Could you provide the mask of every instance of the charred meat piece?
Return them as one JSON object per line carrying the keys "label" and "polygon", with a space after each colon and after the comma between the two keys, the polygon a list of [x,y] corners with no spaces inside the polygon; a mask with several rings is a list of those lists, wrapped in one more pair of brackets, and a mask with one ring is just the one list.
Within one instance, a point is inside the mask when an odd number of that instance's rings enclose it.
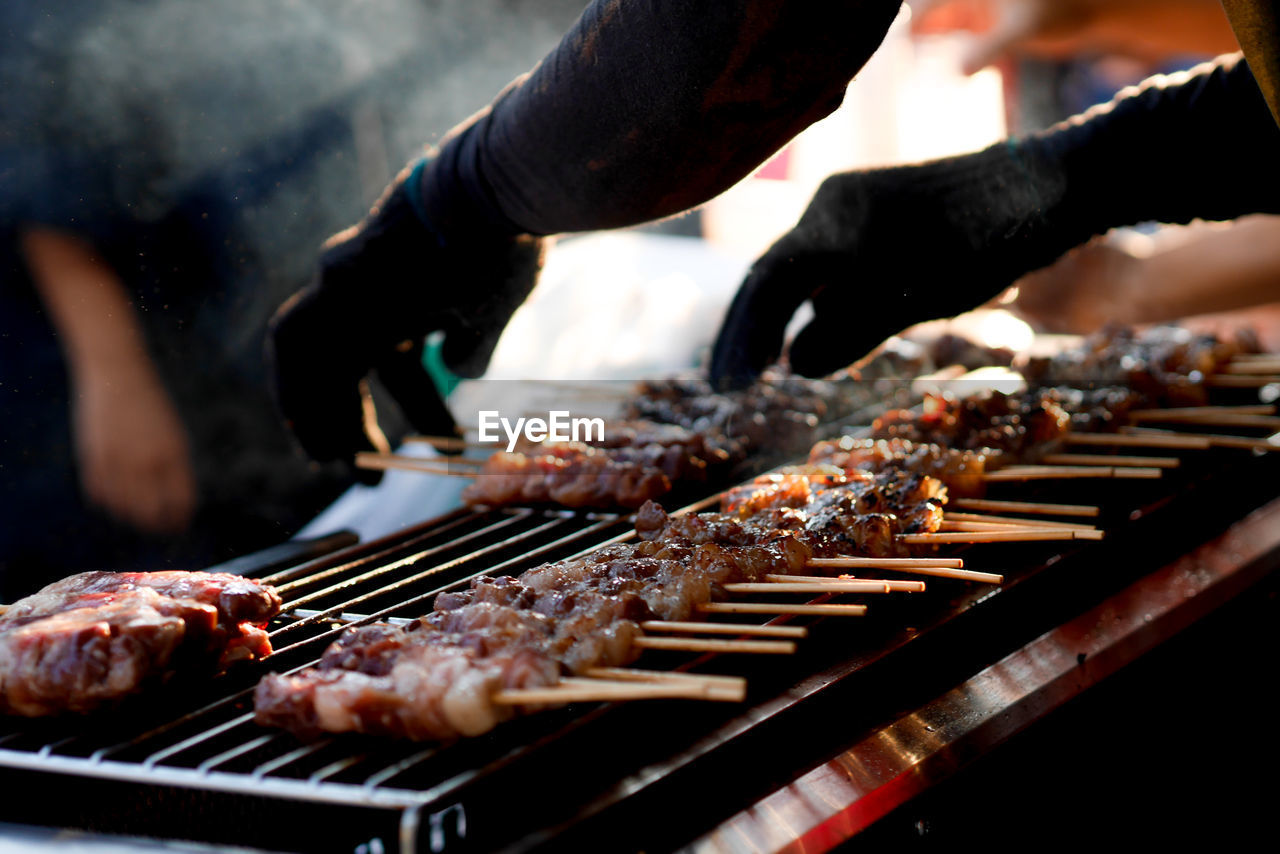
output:
{"label": "charred meat piece", "polygon": [[513,646],[483,655],[470,646],[428,630],[409,631],[392,627],[377,627],[375,657],[354,653],[371,635],[359,632],[346,645],[344,655],[327,656],[320,666],[291,675],[272,674],[262,679],[255,690],[255,719],[259,724],[285,728],[302,737],[313,737],[322,732],[358,732],[418,740],[451,738],[463,735],[479,735],[516,713],[519,709],[494,703],[493,696],[498,690],[531,688],[554,684],[558,677],[555,661],[535,647]]}
{"label": "charred meat piece", "polygon": [[880,471],[891,469],[932,477],[944,483],[949,497],[979,497],[985,492],[984,473],[999,467],[1004,454],[993,449],[959,450],[931,444],[918,444],[902,439],[856,439],[848,436],[816,443],[810,453],[810,463],[833,465],[844,471]]}
{"label": "charred meat piece", "polygon": [[546,452],[535,455],[501,452],[495,453],[487,460],[474,481],[462,493],[466,504],[492,506],[553,504],[566,507],[606,509],[616,507],[634,508],[671,491],[673,483],[660,466],[660,461],[637,460],[603,449],[581,446],[568,453]]}
{"label": "charred meat piece", "polygon": [[959,450],[997,450],[1020,462],[1033,462],[1041,455],[1052,450],[1055,444],[1070,428],[1070,415],[1052,395],[1034,393],[1010,395],[995,391],[961,398],[944,395],[928,395],[922,404],[921,411],[897,410],[888,412],[873,422],[872,439],[905,440],[917,444],[936,445]]}
{"label": "charred meat piece", "polygon": [[0,712],[36,717],[64,712],[88,712],[138,692],[179,672],[213,672],[235,660],[262,657],[271,652],[263,625],[280,610],[281,599],[270,586],[229,574],[171,571],[151,573],[88,572],[69,577],[11,605],[0,618]]}
{"label": "charred meat piece", "polygon": [[1139,394],[1142,407],[1205,405],[1208,399],[1204,378],[1220,371],[1237,354],[1259,352],[1261,348],[1252,332],[1243,330],[1228,340],[1174,326],[1157,327],[1139,332],[1129,327],[1109,326],[1087,337],[1080,346],[1051,357],[1031,359],[1018,367],[1032,387],[1070,386],[1088,389],[1109,386],[1123,387]]}

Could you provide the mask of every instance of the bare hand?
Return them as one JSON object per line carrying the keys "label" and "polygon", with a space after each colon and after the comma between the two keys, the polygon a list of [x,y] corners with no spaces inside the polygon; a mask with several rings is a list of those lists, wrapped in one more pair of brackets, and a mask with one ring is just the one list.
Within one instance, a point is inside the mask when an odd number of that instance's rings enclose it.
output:
{"label": "bare hand", "polygon": [[1013,311],[1038,330],[1053,333],[1087,334],[1111,323],[1133,323],[1143,291],[1141,276],[1141,259],[1109,242],[1104,236],[1066,254],[1051,266],[1028,274],[1016,283],[1016,300],[1003,306]]}
{"label": "bare hand", "polygon": [[196,487],[185,431],[172,403],[149,365],[110,370],[103,368],[78,382],[74,410],[74,423],[82,489],[90,500],[123,522],[147,533],[177,533],[188,527],[196,504]]}

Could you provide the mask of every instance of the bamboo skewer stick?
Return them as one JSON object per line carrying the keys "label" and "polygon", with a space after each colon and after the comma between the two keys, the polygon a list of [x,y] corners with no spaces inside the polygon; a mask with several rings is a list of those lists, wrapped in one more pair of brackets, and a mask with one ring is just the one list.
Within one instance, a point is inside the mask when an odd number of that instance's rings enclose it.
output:
{"label": "bamboo skewer stick", "polygon": [[1254,388],[1280,382],[1280,374],[1255,375],[1221,374],[1211,375],[1205,378],[1204,384],[1210,387],[1233,388]]}
{"label": "bamboo skewer stick", "polygon": [[714,691],[704,685],[679,683],[674,681],[649,683],[627,682],[613,682],[602,680],[579,680],[568,678],[561,681],[561,685],[534,689],[514,689],[498,691],[492,697],[493,702],[500,705],[523,705],[558,704],[576,702],[601,702],[645,699],[678,698],[731,701],[729,697]]}
{"label": "bamboo skewer stick", "polygon": [[952,512],[944,514],[944,523],[949,520],[953,520],[961,522],[992,523],[1002,524],[1007,526],[1053,528],[1061,528],[1077,530],[1097,530],[1096,526],[1083,523],[1062,522],[1049,520],[996,516],[956,512]]}
{"label": "bamboo skewer stick", "polygon": [[676,517],[683,516],[692,513],[696,513],[719,504],[721,500],[721,494],[716,494],[703,499],[672,512],[669,516]]}
{"label": "bamboo skewer stick", "polygon": [[891,569],[930,568],[951,568],[958,569],[964,566],[963,558],[882,558],[860,557],[838,557],[836,558],[813,558],[807,564],[812,567],[868,568]]}
{"label": "bamboo skewer stick", "polygon": [[1004,468],[983,475],[983,480],[988,482],[1007,481],[1020,481],[1052,479],[1108,478],[1129,479],[1155,479],[1161,477],[1161,470],[1157,468],[1082,466],[1027,465]]}
{"label": "bamboo skewer stick", "polygon": [[892,592],[889,584],[883,581],[837,581],[824,577],[820,582],[754,582],[732,583],[724,585],[725,591],[733,593],[801,593],[810,594],[833,593],[863,593],[886,594]]}
{"label": "bamboo skewer stick", "polygon": [[1238,362],[1262,360],[1280,359],[1280,354],[1269,352],[1260,352],[1258,353],[1238,353],[1231,358],[1230,362]]}
{"label": "bamboo skewer stick", "polygon": [[[1003,576],[998,574],[951,568],[937,567],[919,567],[900,570],[909,573],[950,579],[999,584],[1003,583]],[[818,565],[822,567],[841,568],[843,559],[836,558],[823,560],[828,561]],[[814,565],[812,561],[809,565]]]}
{"label": "bamboo skewer stick", "polygon": [[479,475],[479,471],[458,471],[447,467],[456,464],[456,460],[448,462],[434,459],[423,459],[392,454],[384,454],[372,452],[358,452],[355,459],[356,467],[373,470],[405,470],[454,477],[474,478]]}
{"label": "bamboo skewer stick", "polygon": [[647,632],[660,631],[676,633],[750,635],[765,637],[804,638],[809,632],[805,627],[724,623],[651,620],[640,623],[640,628]]}
{"label": "bamboo skewer stick", "polygon": [[468,441],[461,437],[422,435],[412,435],[404,437],[403,442],[407,444],[427,444],[439,450],[454,451],[462,451],[474,448],[492,448],[493,446],[488,444]]}
{"label": "bamboo skewer stick", "polygon": [[1210,426],[1256,428],[1274,431],[1280,430],[1280,417],[1274,416],[1252,415],[1225,415],[1217,418],[1181,422],[1186,423],[1201,424]]}
{"label": "bamboo skewer stick", "polygon": [[898,535],[897,540],[902,543],[919,545],[965,543],[1029,542],[1038,541],[1085,539],[1088,532],[1065,529],[1024,528],[1019,530],[976,532],[960,532]]}
{"label": "bamboo skewer stick", "polygon": [[837,585],[855,582],[872,582],[884,585],[891,592],[924,592],[926,587],[924,582],[916,581],[900,581],[881,579],[860,579],[849,576],[843,576],[836,578],[825,576],[800,576],[777,574],[766,574],[765,580],[775,584],[797,583],[825,585]]}
{"label": "bamboo skewer stick", "polygon": [[690,673],[679,671],[649,670],[627,667],[593,667],[586,670],[583,674],[592,678],[619,681],[644,682],[695,682],[710,685],[746,688],[747,680],[742,677],[713,674]]}
{"label": "bamboo skewer stick", "polygon": [[793,654],[796,650],[796,644],[792,641],[760,640],[734,640],[718,639],[641,637],[634,640],[633,644],[638,648],[644,649],[706,652],[764,654]]}
{"label": "bamboo skewer stick", "polygon": [[1064,444],[1073,445],[1131,447],[1175,448],[1179,449],[1206,450],[1211,447],[1207,439],[1193,435],[1169,436],[1120,434],[1112,433],[1069,433],[1062,437]]}
{"label": "bamboo skewer stick", "polygon": [[1210,437],[1213,446],[1217,447],[1246,450],[1273,452],[1280,451],[1280,443],[1274,442],[1266,438],[1252,438],[1223,435],[1215,435]]}
{"label": "bamboo skewer stick", "polygon": [[[688,693],[680,693],[676,698],[684,698],[728,702],[741,702],[745,697],[746,690],[745,679],[740,686],[706,681],[699,679],[684,680],[672,678],[666,679],[632,679],[616,677],[605,681],[634,685],[646,685],[650,686],[665,685],[686,689]],[[596,677],[561,677],[559,685],[590,687],[602,680]]]}
{"label": "bamboo skewer stick", "polygon": [[1175,457],[1110,455],[1104,454],[1064,454],[1049,454],[1042,458],[1042,463],[1055,465],[1135,467],[1174,468],[1179,467],[1182,461]]}
{"label": "bamboo skewer stick", "polygon": [[1248,450],[1271,451],[1280,451],[1280,442],[1273,442],[1268,438],[1255,438],[1216,434],[1184,434],[1152,428],[1130,427],[1121,427],[1122,431],[1126,434],[1144,437],[1193,437],[1207,441],[1211,447],[1215,447]]}
{"label": "bamboo skewer stick", "polygon": [[1000,530],[1020,530],[1030,526],[996,522],[950,520],[944,519],[938,529],[939,532],[970,532]]}
{"label": "bamboo skewer stick", "polygon": [[1156,420],[1185,419],[1189,420],[1210,419],[1222,415],[1255,415],[1268,416],[1277,414],[1276,406],[1271,404],[1250,404],[1246,405],[1234,405],[1160,408],[1131,410],[1128,416],[1130,420]]}
{"label": "bamboo skewer stick", "polygon": [[1098,506],[1014,501],[976,498],[955,498],[950,501],[948,506],[964,510],[971,510],[1014,513],[1025,513],[1039,515],[1052,515],[1078,517],[1096,517],[1101,513]]}
{"label": "bamboo skewer stick", "polygon": [[685,684],[704,686],[705,690],[716,699],[722,699],[726,701],[741,702],[746,696],[747,682],[744,678],[730,676],[661,671],[622,667],[594,667],[586,670],[584,675],[590,678],[624,682]]}
{"label": "bamboo skewer stick", "polygon": [[[987,531],[993,532],[1000,531],[1013,532],[1024,531],[1033,526],[1003,523],[973,522],[949,522],[944,520],[940,529],[941,532],[948,533],[980,532]],[[1094,528],[1083,527],[1079,528],[1066,527],[1062,530],[1069,530],[1074,532],[1073,539],[1101,540],[1104,533]],[[1052,526],[1059,529],[1063,526]]]}
{"label": "bamboo skewer stick", "polygon": [[1263,374],[1275,374],[1280,373],[1280,356],[1271,354],[1269,358],[1265,358],[1241,360],[1235,360],[1220,369],[1219,374],[1240,375]]}
{"label": "bamboo skewer stick", "polygon": [[697,610],[704,613],[789,615],[812,616],[864,616],[868,606],[859,604],[812,603],[802,604],[732,602],[719,602],[700,605]]}
{"label": "bamboo skewer stick", "polygon": [[[1207,415],[1174,415],[1163,417],[1160,410],[1145,410],[1131,413],[1131,420],[1137,424],[1156,422],[1193,424],[1229,427],[1252,427],[1276,430],[1280,428],[1280,417],[1264,414],[1234,413],[1226,413]],[[1267,406],[1260,408],[1274,411],[1274,407]]]}

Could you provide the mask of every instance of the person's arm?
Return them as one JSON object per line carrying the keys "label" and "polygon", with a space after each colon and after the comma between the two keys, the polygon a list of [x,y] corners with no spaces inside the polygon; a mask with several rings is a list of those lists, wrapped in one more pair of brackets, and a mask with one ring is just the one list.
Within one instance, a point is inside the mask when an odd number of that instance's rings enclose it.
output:
{"label": "person's arm", "polygon": [[1103,238],[1073,251],[1048,268],[1030,274],[1017,281],[1017,299],[1009,306],[1036,326],[1050,332],[1089,333],[1110,322],[1130,325],[1168,322],[1188,317],[1280,302],[1280,217],[1254,216],[1226,225],[1202,225],[1170,247],[1138,254]]}
{"label": "person's arm", "polygon": [[197,497],[185,430],[149,358],[138,322],[120,279],[84,241],[67,233],[33,226],[22,233],[21,246],[33,280],[58,335],[68,364],[72,391],[73,423],[81,484],[88,499],[139,530],[158,533],[181,531],[189,523]]}
{"label": "person's arm", "polygon": [[1011,55],[1022,54],[1054,58],[1067,57],[1085,51],[1102,51],[1156,60],[1179,54],[1215,55],[1239,49],[1220,0],[914,0],[912,29],[919,35],[961,30],[976,33],[964,60],[965,70],[971,73]]}
{"label": "person's arm", "polygon": [[307,452],[320,459],[349,458],[360,448],[375,447],[378,433],[363,416],[359,383],[368,372],[379,374],[420,431],[440,434],[454,427],[417,360],[424,335],[443,332],[443,362],[462,375],[480,375],[503,327],[534,285],[541,260],[539,237],[564,232],[619,227],[680,213],[729,188],[807,126],[836,109],[849,82],[881,42],[902,0],[758,0],[701,4],[682,0],[596,0],[543,63],[449,136],[434,156],[404,170],[363,223],[329,243],[316,281],[286,304],[275,320],[270,345],[279,407]]}
{"label": "person's arm", "polygon": [[712,351],[713,378],[744,383],[780,354],[788,321],[805,299],[812,299],[816,317],[790,344],[791,366],[813,376],[848,364],[896,331],[925,319],[950,316],[980,305],[1028,272],[1048,265],[1068,250],[1112,228],[1152,220],[1182,224],[1197,218],[1224,220],[1255,212],[1280,212],[1280,132],[1245,62],[1230,56],[1187,73],[1152,80],[1083,115],[1040,134],[1001,143],[981,152],[919,165],[841,174],[826,179],[796,226],[757,261],[733,302]]}

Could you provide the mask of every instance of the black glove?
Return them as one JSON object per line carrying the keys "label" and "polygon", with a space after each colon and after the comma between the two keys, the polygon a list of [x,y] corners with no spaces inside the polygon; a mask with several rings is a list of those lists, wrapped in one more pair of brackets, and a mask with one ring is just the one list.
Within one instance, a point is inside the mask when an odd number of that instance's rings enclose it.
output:
{"label": "black glove", "polygon": [[317,460],[351,460],[359,450],[387,450],[362,384],[374,372],[416,430],[430,435],[455,435],[456,425],[422,362],[423,341],[432,332],[443,331],[442,357],[448,368],[465,377],[483,373],[503,328],[534,286],[544,256],[541,238],[492,234],[445,241],[423,221],[410,200],[404,184],[414,174],[407,170],[386,191],[362,223],[331,238],[323,251],[318,278],[280,307],[271,324],[268,347],[278,407],[305,450]]}
{"label": "black glove", "polygon": [[1280,135],[1245,63],[1223,60],[1176,85],[1151,85],[1117,99],[1110,108],[1021,141],[1001,143],[982,152],[918,165],[835,175],[824,182],[797,224],[755,263],[731,305],[712,351],[711,376],[714,382],[736,386],[749,381],[781,353],[786,325],[803,301],[811,299],[816,318],[797,335],[788,352],[793,369],[815,376],[842,368],[893,333],[926,319],[953,315],[982,304],[1019,278],[1109,228],[1143,221],[1186,222],[1195,217],[1220,219],[1280,208]]}

